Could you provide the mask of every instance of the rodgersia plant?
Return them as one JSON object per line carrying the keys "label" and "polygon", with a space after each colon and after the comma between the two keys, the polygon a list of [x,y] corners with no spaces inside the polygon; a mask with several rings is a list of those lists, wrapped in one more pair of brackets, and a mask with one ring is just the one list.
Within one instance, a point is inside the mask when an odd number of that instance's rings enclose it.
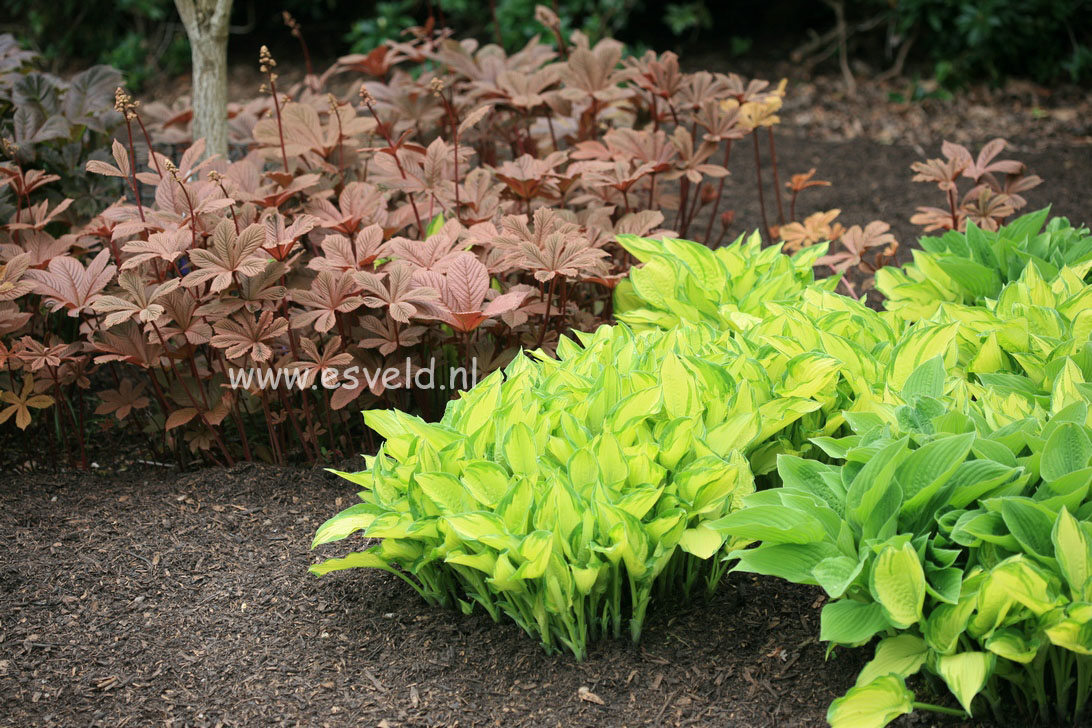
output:
{"label": "rodgersia plant", "polygon": [[[201,140],[190,140],[186,102],[140,106],[119,88],[113,101],[121,124],[108,156],[86,163],[87,176],[117,184],[125,195],[83,225],[64,199],[51,194],[59,180],[27,166],[17,143],[0,169],[12,211],[0,230],[0,264],[5,265],[0,321],[4,358],[0,387],[19,402],[27,376],[40,406],[20,409],[17,424],[48,416],[55,447],[78,459],[92,413],[111,416],[95,426],[132,428],[157,451],[189,452],[221,464],[244,458],[324,460],[375,446],[351,410],[397,406],[435,419],[453,392],[409,387],[418,369],[436,366],[439,381],[460,366],[483,376],[512,360],[522,348],[552,351],[565,331],[591,329],[612,314],[612,292],[633,260],[614,240],[621,233],[646,236],[703,229],[711,246],[722,240],[732,217],[721,210],[728,155],[721,148],[775,122],[783,88],[722,74],[682,73],[672,53],[622,60],[622,44],[573,34],[556,49],[534,40],[514,55],[424,27],[366,57],[351,56],[294,87],[284,87],[268,49],[258,58],[264,77],[263,94],[231,107],[232,159],[206,158]],[[340,388],[230,386],[239,368],[270,376],[284,370],[317,374],[325,367],[339,372]],[[330,81],[348,77],[354,91],[339,97]],[[165,144],[181,145],[181,153],[164,154]]]}

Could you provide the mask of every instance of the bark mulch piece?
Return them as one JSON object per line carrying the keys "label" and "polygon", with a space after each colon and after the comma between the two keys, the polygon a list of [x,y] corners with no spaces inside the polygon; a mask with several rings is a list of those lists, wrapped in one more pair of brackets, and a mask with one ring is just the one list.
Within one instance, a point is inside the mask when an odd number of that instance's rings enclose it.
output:
{"label": "bark mulch piece", "polygon": [[[322,520],[355,500],[354,487],[321,471],[246,465],[166,477],[160,474],[116,476],[68,473],[0,477],[0,725],[25,726],[603,726],[821,726],[830,701],[849,687],[869,650],[840,651],[829,661],[818,643],[820,592],[744,575],[731,576],[711,601],[653,607],[641,645],[602,641],[582,664],[565,655],[548,656],[516,627],[424,605],[399,579],[380,572],[354,571],[317,579],[308,575],[310,537]],[[934,724],[915,716],[899,725]]]}

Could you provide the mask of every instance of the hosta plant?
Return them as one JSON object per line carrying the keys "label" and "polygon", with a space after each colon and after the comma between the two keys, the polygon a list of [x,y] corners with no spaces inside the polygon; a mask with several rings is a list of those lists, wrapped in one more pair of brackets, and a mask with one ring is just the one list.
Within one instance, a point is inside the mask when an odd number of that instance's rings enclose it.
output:
{"label": "hosta plant", "polygon": [[963,232],[950,230],[940,237],[921,237],[921,250],[913,250],[913,263],[902,268],[885,268],[876,274],[876,287],[886,298],[885,306],[910,318],[929,318],[941,303],[950,302],[983,306],[998,296],[1004,285],[1020,278],[1027,267],[1033,265],[1045,280],[1052,282],[1067,265],[1087,281],[1092,270],[1092,237],[1087,228],[1071,226],[1066,218],[1054,218],[1048,221],[1049,207],[1022,216],[996,230],[982,229],[970,221]]}
{"label": "hosta plant", "polygon": [[495,618],[507,615],[550,649],[563,645],[582,658],[590,638],[619,634],[626,623],[634,640],[639,636],[649,602],[656,590],[688,594],[702,578],[712,590],[724,567],[709,558],[723,547],[725,538],[705,525],[734,510],[754,486],[746,455],[819,405],[808,397],[824,386],[821,378],[793,383],[789,374],[772,390],[758,384],[760,365],[729,339],[706,326],[682,326],[667,334],[656,331],[634,334],[625,326],[601,328],[578,345],[563,339],[557,359],[518,359],[450,405],[441,422],[431,425],[399,412],[368,412],[367,420],[388,439],[363,473],[343,475],[363,487],[361,502],[331,519],[317,531],[315,547],[360,532],[380,543],[311,568],[317,574],[356,566],[393,570],[429,600],[470,610],[477,603]]}
{"label": "hosta plant", "polygon": [[[710,525],[730,538],[762,541],[757,547],[734,552],[738,569],[821,586],[832,600],[823,609],[821,638],[834,644],[856,646],[880,636],[873,660],[862,670],[855,687],[831,706],[828,717],[833,726],[882,725],[916,707],[951,712],[949,708],[916,701],[904,680],[922,670],[942,681],[969,715],[979,694],[983,705],[1001,714],[1004,705],[1015,701],[1028,717],[1069,719],[1082,714],[1092,690],[1092,611],[1086,607],[1092,586],[1092,440],[1088,404],[1092,396],[1084,382],[1092,369],[1066,359],[1047,407],[1028,416],[1007,397],[992,395],[961,406],[951,394],[959,379],[946,376],[940,357],[917,368],[898,397],[903,403],[851,418],[857,432],[847,437],[816,439],[817,446],[840,466],[782,454],[777,465],[783,486],[746,497],[743,508]],[[991,423],[991,412],[1008,410],[1012,418],[999,428]]]}
{"label": "hosta plant", "polygon": [[813,270],[814,262],[826,252],[826,245],[815,245],[788,256],[782,254],[780,245],[762,247],[761,237],[756,233],[746,238],[742,236],[730,245],[713,250],[692,241],[674,239],[652,240],[630,235],[618,236],[619,243],[643,265],[631,270],[628,278],[615,288],[614,313],[616,318],[637,328],[655,327],[669,329],[681,322],[705,322],[723,330],[739,329],[768,315],[770,304],[798,302],[809,287],[819,290],[832,290],[838,279],[832,278],[816,283]]}

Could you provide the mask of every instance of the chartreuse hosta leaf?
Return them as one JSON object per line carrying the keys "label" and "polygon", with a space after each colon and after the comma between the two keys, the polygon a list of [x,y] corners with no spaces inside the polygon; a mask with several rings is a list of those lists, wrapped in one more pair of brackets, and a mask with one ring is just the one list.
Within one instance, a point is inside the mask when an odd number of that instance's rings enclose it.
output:
{"label": "chartreuse hosta leaf", "polygon": [[914,695],[906,687],[900,678],[893,675],[888,675],[877,678],[869,683],[852,688],[846,695],[834,701],[828,710],[827,719],[833,728],[881,728],[899,716],[912,712],[914,705]]}

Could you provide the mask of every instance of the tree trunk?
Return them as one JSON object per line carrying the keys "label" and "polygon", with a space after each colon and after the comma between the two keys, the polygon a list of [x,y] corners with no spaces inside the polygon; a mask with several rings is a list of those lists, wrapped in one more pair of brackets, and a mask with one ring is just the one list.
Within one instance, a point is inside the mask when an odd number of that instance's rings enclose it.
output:
{"label": "tree trunk", "polygon": [[206,142],[205,157],[217,154],[226,157],[228,152],[227,137],[227,55],[228,31],[232,0],[174,0],[191,45],[192,69],[193,140],[204,138]]}

